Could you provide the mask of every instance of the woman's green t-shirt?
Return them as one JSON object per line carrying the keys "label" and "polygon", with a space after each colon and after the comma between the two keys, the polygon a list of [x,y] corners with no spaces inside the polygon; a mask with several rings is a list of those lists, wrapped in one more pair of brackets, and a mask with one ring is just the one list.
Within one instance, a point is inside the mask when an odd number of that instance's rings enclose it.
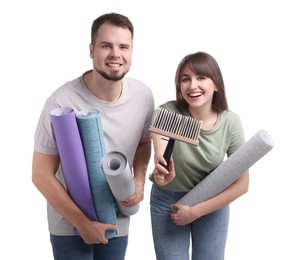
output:
{"label": "woman's green t-shirt", "polygon": [[[175,167],[176,176],[170,183],[160,188],[162,188],[170,191],[179,192],[188,192],[212,171],[223,162],[226,156],[228,157],[238,149],[245,141],[243,129],[239,116],[235,113],[229,110],[226,110],[218,114],[218,118],[216,123],[212,129],[206,131],[201,129],[198,140],[199,142],[198,146],[196,146],[179,141],[175,141],[173,152],[173,156]],[[182,114],[175,106],[173,102],[170,101],[160,106],[161,107]],[[186,111],[183,115],[190,116]]]}

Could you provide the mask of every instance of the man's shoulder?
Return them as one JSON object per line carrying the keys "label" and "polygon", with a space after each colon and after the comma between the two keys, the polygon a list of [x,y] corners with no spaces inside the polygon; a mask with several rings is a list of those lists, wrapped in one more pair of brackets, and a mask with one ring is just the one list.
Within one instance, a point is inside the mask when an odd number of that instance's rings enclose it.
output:
{"label": "man's shoulder", "polygon": [[139,88],[147,89],[151,91],[150,87],[147,84],[140,80],[135,78],[128,77],[124,77],[124,79],[123,79],[126,84],[130,87]]}
{"label": "man's shoulder", "polygon": [[127,93],[130,93],[130,95],[134,95],[136,98],[140,96],[141,97],[145,98],[148,97],[149,99],[153,99],[153,93],[151,88],[146,84],[140,80],[139,80],[135,78],[126,77],[123,79],[124,87],[125,85],[127,89]]}
{"label": "man's shoulder", "polygon": [[60,86],[51,94],[50,98],[56,97],[64,95],[66,95],[71,92],[75,92],[76,90],[77,89],[81,87],[82,85],[81,77],[80,76],[76,78],[75,78],[64,83]]}

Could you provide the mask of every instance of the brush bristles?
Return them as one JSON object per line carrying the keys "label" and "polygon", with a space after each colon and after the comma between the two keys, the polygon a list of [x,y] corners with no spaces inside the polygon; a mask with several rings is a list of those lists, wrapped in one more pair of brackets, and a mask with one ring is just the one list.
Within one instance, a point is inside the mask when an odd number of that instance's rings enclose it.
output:
{"label": "brush bristles", "polygon": [[185,142],[190,144],[197,145],[199,144],[198,137],[200,132],[202,121],[186,116],[162,108],[158,108],[155,114],[153,119],[152,124],[149,129],[152,132],[177,140]]}

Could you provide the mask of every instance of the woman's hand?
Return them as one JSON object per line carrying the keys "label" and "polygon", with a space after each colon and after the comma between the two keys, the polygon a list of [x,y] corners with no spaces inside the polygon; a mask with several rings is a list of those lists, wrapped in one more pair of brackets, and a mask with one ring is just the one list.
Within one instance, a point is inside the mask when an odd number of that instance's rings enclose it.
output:
{"label": "woman's hand", "polygon": [[172,208],[173,213],[171,214],[171,218],[173,222],[177,225],[185,225],[190,223],[194,221],[200,217],[199,215],[199,211],[197,211],[196,212],[195,207],[191,207],[184,205],[178,204],[174,204],[173,203]]}
{"label": "woman's hand", "polygon": [[[170,165],[166,165],[165,166],[165,162],[164,158],[156,158],[156,162],[157,160],[153,174],[154,178],[157,184],[161,186],[164,186],[172,181],[175,177],[174,163],[173,159],[170,159],[169,164]],[[167,168],[165,167],[166,166],[167,166]]]}

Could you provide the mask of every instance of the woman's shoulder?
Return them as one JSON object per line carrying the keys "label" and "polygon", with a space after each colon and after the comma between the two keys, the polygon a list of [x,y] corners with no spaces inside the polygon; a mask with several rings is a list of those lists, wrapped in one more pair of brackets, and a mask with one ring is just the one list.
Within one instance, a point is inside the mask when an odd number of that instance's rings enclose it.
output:
{"label": "woman's shoulder", "polygon": [[235,112],[231,110],[227,109],[228,110],[223,110],[225,111],[221,112],[221,117],[224,119],[233,121],[240,120],[240,116]]}
{"label": "woman's shoulder", "polygon": [[174,100],[170,100],[172,101],[168,101],[160,105],[159,108],[162,108],[167,109],[174,112],[180,113],[180,112],[176,106],[176,104]]}

